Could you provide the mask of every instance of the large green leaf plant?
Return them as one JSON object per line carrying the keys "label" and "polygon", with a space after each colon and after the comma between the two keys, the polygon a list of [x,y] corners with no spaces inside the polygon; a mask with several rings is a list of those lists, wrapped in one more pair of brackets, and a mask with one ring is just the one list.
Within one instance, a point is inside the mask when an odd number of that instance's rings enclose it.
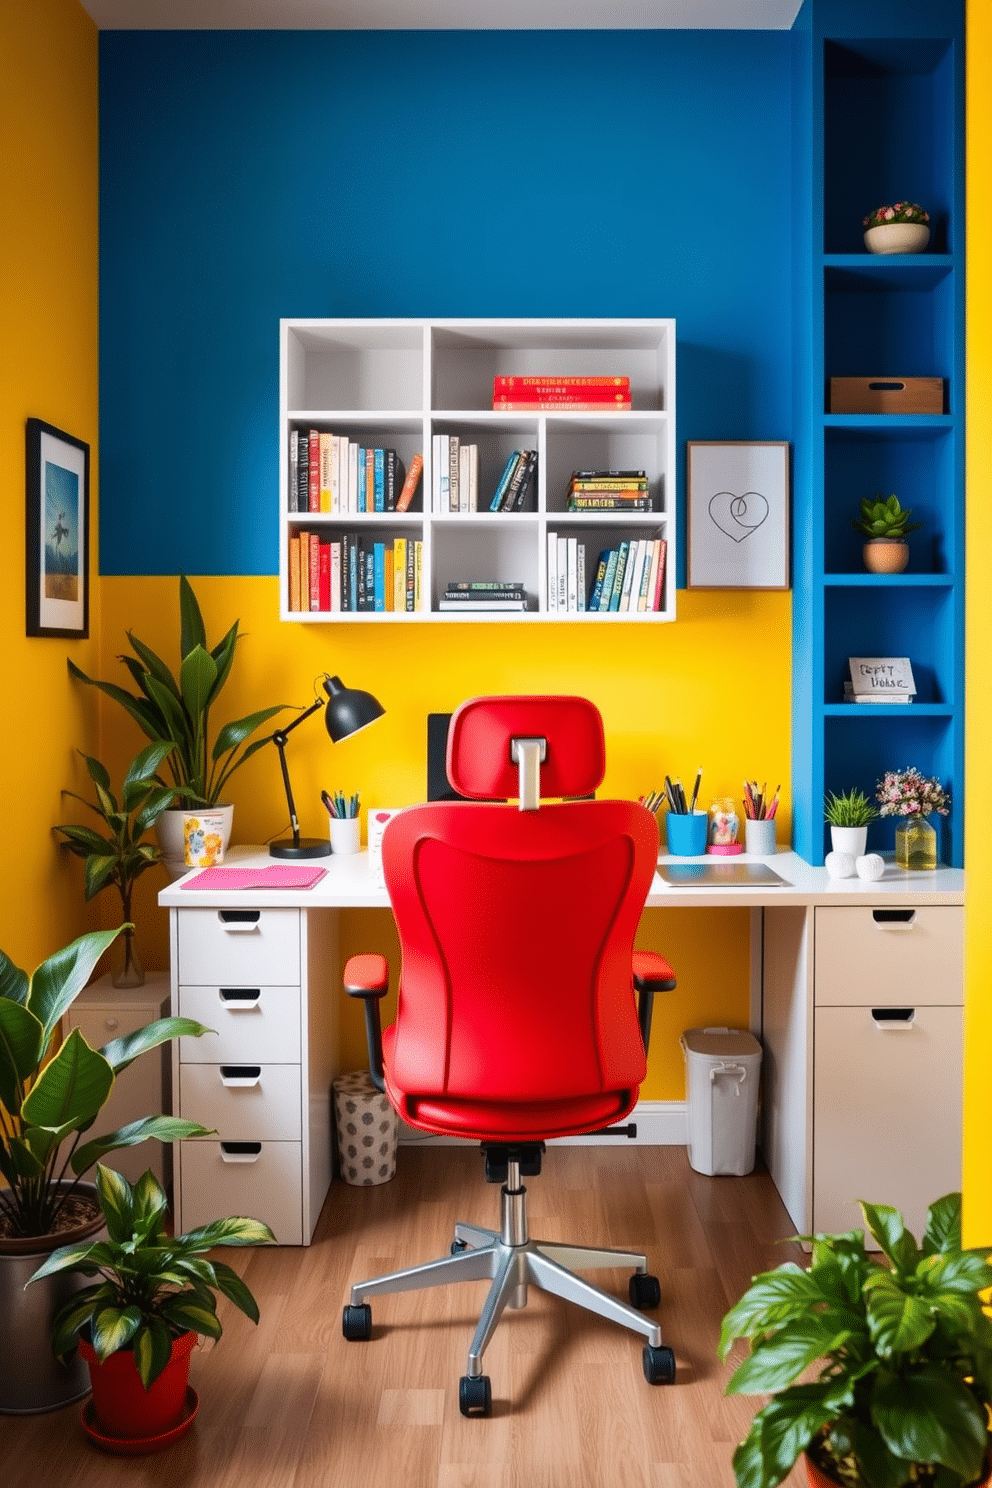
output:
{"label": "large green leaf plant", "polygon": [[222,1219],[175,1237],[165,1233],[167,1195],[149,1170],[132,1186],[119,1173],[97,1164],[95,1181],[109,1236],[106,1241],[92,1241],[57,1249],[33,1275],[31,1281],[57,1273],[78,1273],[101,1278],[76,1292],[54,1318],[52,1343],[55,1354],[64,1359],[75,1351],[80,1331],[85,1329],[100,1361],[129,1346],[146,1390],[169,1361],[173,1340],[187,1331],[218,1340],[223,1331],[216,1310],[219,1291],[256,1324],[260,1314],[251,1290],[229,1265],[205,1258],[208,1251],[221,1246],[246,1246],[276,1242],[271,1229],[260,1221],[242,1217]]}
{"label": "large green leaf plant", "polygon": [[57,1231],[61,1211],[87,1171],[110,1151],[138,1144],[148,1138],[169,1141],[208,1134],[206,1127],[162,1114],[141,1118],[102,1136],[84,1140],[109,1097],[117,1075],[142,1054],[178,1036],[199,1036],[210,1031],[194,1020],[171,1017],[158,1019],[95,1050],[76,1028],[70,1031],[56,1052],[49,1058],[62,1017],[88,982],[98,960],[118,934],[119,930],[89,932],[44,960],[30,976],[0,950],[0,1171],[7,1185],[0,1187],[0,1238],[46,1237]]}
{"label": "large green leaf plant", "polygon": [[152,742],[170,744],[165,760],[182,805],[189,808],[214,806],[220,801],[230,775],[269,741],[270,735],[245,743],[258,728],[281,711],[285,705],[271,706],[222,726],[211,744],[210,711],[229,677],[239,639],[239,622],[235,622],[217,645],[209,649],[202,614],[195,593],[185,575],[179,575],[180,661],[177,674],[149,647],[128,630],[127,637],[135,656],[120,656],[138,689],[135,694],[113,683],[90,678],[69,658],[70,675],[97,688],[122,706]]}
{"label": "large green leaf plant", "polygon": [[[992,1286],[992,1270],[983,1251],[961,1249],[960,1194],[950,1194],[930,1205],[923,1242],[919,1247],[895,1208],[861,1202],[864,1220],[882,1255],[868,1253],[863,1231],[814,1235],[809,1269],[788,1262],[759,1276],[723,1321],[718,1353],[725,1359],[737,1339],[750,1340],[750,1352],[731,1377],[726,1393],[770,1395],[732,1461],[739,1488],[775,1488],[805,1451],[828,1477],[847,1488],[899,1488],[908,1484],[948,1488],[977,1483],[989,1465],[989,1406],[992,1401],[992,1325],[979,1295]],[[809,1377],[818,1362],[818,1378]]]}

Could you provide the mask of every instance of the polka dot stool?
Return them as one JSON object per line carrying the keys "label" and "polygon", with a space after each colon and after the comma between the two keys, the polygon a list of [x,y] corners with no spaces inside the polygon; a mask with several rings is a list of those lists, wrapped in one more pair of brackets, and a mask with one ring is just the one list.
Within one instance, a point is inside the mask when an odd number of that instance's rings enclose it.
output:
{"label": "polka dot stool", "polygon": [[398,1120],[386,1096],[376,1089],[367,1071],[358,1071],[336,1077],[333,1082],[338,1151],[342,1178],[356,1186],[371,1186],[389,1181],[395,1175]]}

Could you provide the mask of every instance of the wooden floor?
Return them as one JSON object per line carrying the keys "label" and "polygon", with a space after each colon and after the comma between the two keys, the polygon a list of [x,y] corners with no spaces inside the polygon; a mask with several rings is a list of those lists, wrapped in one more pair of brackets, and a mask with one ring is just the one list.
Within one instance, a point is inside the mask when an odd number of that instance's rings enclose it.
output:
{"label": "wooden floor", "polygon": [[[159,1455],[123,1461],[98,1452],[83,1435],[77,1406],[38,1417],[0,1417],[0,1483],[5,1488],[115,1488],[119,1485],[210,1488],[538,1488],[734,1488],[730,1457],[760,1401],[722,1394],[731,1367],[717,1363],[719,1321],[755,1273],[802,1254],[796,1245],[775,1244],[793,1231],[768,1175],[706,1178],[690,1170],[683,1147],[576,1147],[549,1148],[542,1176],[528,1180],[531,1235],[539,1238],[645,1249],[663,1290],[658,1320],[677,1361],[676,1383],[652,1388],[642,1379],[641,1338],[530,1288],[528,1307],[506,1312],[483,1361],[492,1382],[493,1417],[467,1420],[458,1411],[458,1381],[486,1287],[484,1282],[374,1300],[372,1341],[348,1344],[341,1335],[340,1314],[352,1281],[447,1253],[456,1219],[496,1227],[499,1189],[484,1182],[477,1149],[401,1147],[395,1180],[368,1190],[334,1182],[311,1247],[223,1252],[243,1271],[259,1302],[262,1320],[257,1328],[224,1303],[224,1338],[195,1350],[191,1379],[201,1399],[198,1418],[188,1436]],[[627,1274],[601,1271],[592,1279],[626,1297]],[[794,1469],[789,1488],[804,1481]]]}

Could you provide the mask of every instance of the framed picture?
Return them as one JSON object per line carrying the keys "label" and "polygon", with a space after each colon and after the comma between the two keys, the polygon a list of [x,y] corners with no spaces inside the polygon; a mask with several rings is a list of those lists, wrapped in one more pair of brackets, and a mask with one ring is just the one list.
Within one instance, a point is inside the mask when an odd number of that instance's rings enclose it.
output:
{"label": "framed picture", "polygon": [[687,587],[699,589],[751,588],[784,590],[789,588],[789,446],[787,442],[725,442],[691,441],[687,443]]}
{"label": "framed picture", "polygon": [[38,419],[28,418],[26,429],[26,635],[80,638],[88,636],[89,445]]}

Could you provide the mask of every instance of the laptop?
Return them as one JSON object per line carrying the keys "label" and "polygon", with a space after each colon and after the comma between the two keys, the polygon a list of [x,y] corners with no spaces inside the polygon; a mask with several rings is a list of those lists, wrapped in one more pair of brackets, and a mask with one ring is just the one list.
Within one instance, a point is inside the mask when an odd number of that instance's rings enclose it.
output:
{"label": "laptop", "polygon": [[666,882],[677,887],[726,887],[731,886],[754,887],[775,885],[788,886],[787,881],[764,863],[707,860],[698,862],[659,862],[657,866],[658,875]]}

